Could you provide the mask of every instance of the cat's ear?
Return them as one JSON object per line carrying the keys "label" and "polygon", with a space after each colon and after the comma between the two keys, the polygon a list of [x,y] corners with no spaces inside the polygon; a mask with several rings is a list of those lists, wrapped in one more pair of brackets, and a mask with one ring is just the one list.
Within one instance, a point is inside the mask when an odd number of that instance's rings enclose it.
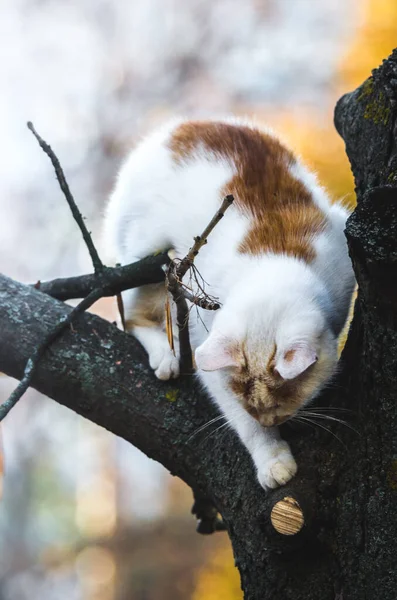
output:
{"label": "cat's ear", "polygon": [[236,341],[229,338],[218,333],[213,332],[202,345],[197,348],[195,352],[195,360],[197,368],[204,371],[213,371],[228,367],[233,367],[240,366],[241,362],[240,352]]}
{"label": "cat's ear", "polygon": [[301,374],[317,361],[318,357],[314,349],[310,345],[302,344],[297,344],[291,346],[285,350],[280,358],[276,361],[275,369],[283,379],[289,380],[293,379]]}

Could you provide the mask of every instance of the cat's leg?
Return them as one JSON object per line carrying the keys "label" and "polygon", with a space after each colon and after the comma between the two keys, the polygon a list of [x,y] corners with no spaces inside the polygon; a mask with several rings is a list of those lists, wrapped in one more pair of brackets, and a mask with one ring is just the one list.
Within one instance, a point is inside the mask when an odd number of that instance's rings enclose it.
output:
{"label": "cat's leg", "polygon": [[165,321],[164,317],[165,305],[165,283],[160,284],[148,285],[128,291],[123,293],[123,300],[125,315],[126,329],[138,339],[148,353],[150,367],[154,370],[157,377],[162,380],[178,377],[179,372],[178,344],[174,339],[175,353],[171,350],[165,330]]}
{"label": "cat's leg", "polygon": [[256,467],[258,480],[263,488],[275,488],[288,482],[297,473],[297,465],[287,442],[281,439],[277,428],[264,428],[235,400],[229,398],[228,402],[222,404],[222,409],[228,419],[229,413],[231,424],[248,450]]}
{"label": "cat's leg", "polygon": [[215,373],[201,373],[202,378],[230,424],[237,433],[249,452],[256,467],[258,480],[263,488],[275,488],[288,482],[297,473],[297,465],[287,442],[281,439],[277,428],[264,428],[246,411],[232,394],[225,390],[223,382],[217,378]]}

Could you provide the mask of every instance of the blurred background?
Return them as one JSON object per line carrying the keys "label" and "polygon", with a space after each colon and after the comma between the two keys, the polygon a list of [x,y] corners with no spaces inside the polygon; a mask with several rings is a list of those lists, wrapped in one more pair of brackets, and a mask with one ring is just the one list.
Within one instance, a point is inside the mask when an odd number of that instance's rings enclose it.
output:
{"label": "blurred background", "polygon": [[[354,206],[353,183],[342,143],[333,128],[333,106],[340,95],[361,83],[397,43],[397,3],[393,0],[197,0],[1,0],[0,7],[0,271],[25,283],[88,272],[92,265],[48,161],[25,125],[31,119],[41,135],[55,148],[75,196],[99,247],[102,211],[123,157],[142,134],[173,115],[202,117],[228,114],[251,115],[278,130],[315,170],[334,198],[343,197]],[[191,514],[191,490],[130,445],[35,392],[30,390],[3,423],[6,470],[0,512],[0,600],[180,600],[241,600],[239,581],[226,533],[204,538],[195,533],[195,522]],[[114,319],[113,301],[102,301],[92,309],[106,318]],[[4,400],[15,386],[15,381],[0,377],[0,401]]]}

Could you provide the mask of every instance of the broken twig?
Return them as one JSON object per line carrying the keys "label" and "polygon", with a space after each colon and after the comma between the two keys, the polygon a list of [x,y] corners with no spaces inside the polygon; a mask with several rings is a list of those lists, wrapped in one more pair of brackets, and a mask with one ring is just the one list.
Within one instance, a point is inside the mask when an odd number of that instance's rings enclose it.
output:
{"label": "broken twig", "polygon": [[183,288],[183,294],[185,298],[195,305],[206,310],[215,311],[221,307],[220,303],[214,301],[206,297],[195,296],[194,294],[190,292],[185,288]]}

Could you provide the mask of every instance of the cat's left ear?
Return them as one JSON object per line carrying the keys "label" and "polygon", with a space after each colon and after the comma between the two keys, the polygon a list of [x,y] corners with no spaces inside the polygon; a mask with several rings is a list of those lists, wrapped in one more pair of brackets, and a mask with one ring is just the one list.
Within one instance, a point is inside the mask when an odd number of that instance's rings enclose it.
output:
{"label": "cat's left ear", "polygon": [[213,371],[228,367],[233,367],[240,366],[242,361],[241,351],[239,349],[238,342],[218,333],[212,332],[205,342],[196,349],[195,356],[196,367],[201,370],[206,371]]}
{"label": "cat's left ear", "polygon": [[314,349],[310,345],[302,344],[296,344],[286,349],[276,363],[275,369],[283,379],[289,380],[295,378],[301,374],[317,361],[318,357]]}

